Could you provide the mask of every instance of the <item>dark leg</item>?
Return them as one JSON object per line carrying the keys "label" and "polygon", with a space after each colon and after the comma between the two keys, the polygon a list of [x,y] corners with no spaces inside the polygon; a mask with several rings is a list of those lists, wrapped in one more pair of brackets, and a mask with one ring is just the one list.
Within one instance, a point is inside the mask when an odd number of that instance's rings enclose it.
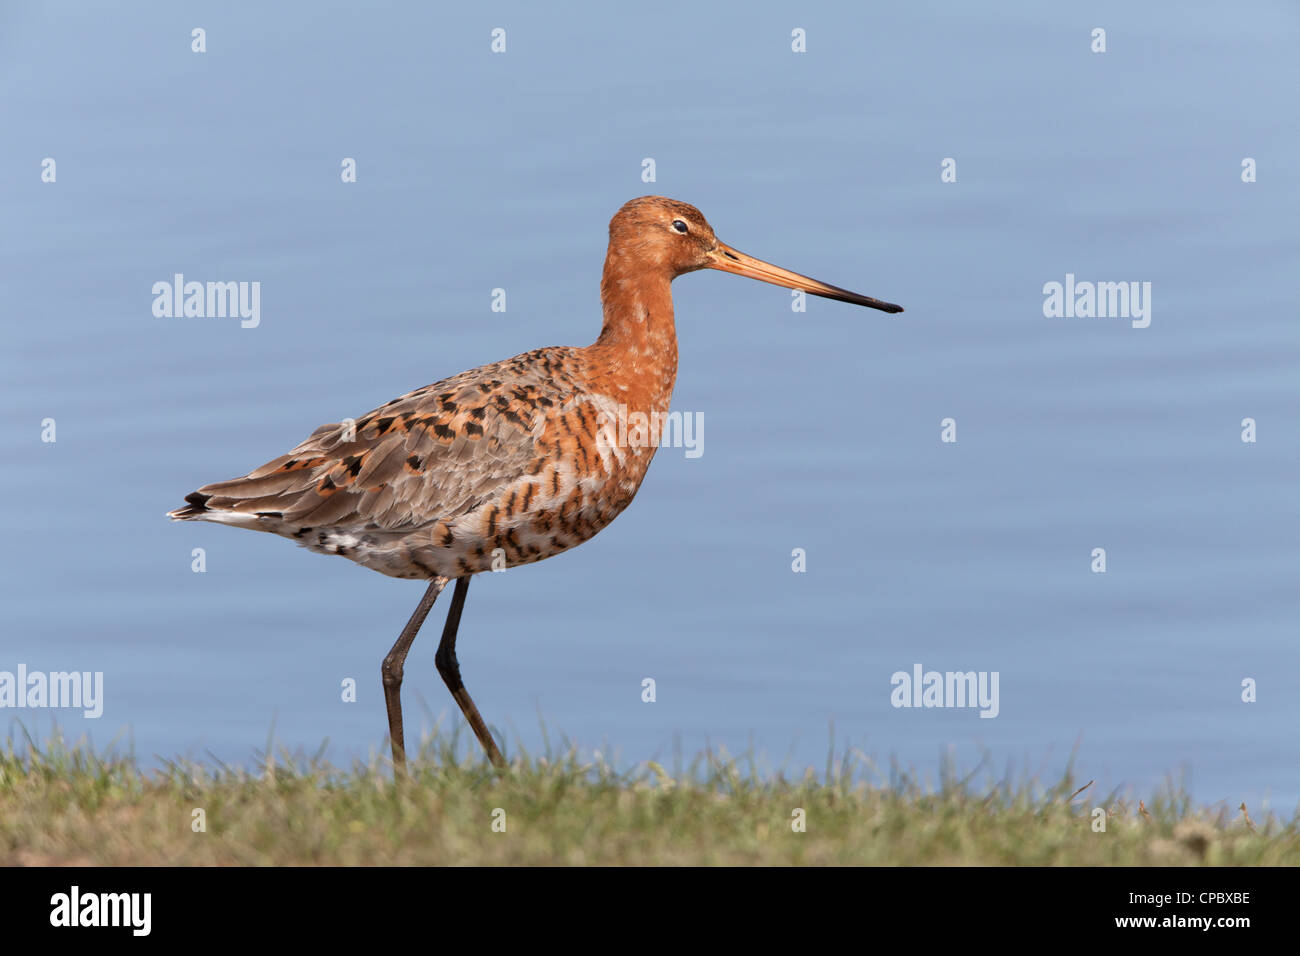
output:
{"label": "dark leg", "polygon": [[403,721],[400,700],[400,692],[404,671],[404,663],[412,643],[436,599],[449,580],[446,576],[433,579],[412,616],[381,665],[381,674],[385,697],[394,765],[398,772],[405,772],[405,754]]}
{"label": "dark leg", "polygon": [[467,691],[461,678],[454,647],[458,628],[470,578],[466,576],[457,579],[450,609],[435,661],[438,670],[491,761],[496,767],[503,767],[505,762],[477,708]]}

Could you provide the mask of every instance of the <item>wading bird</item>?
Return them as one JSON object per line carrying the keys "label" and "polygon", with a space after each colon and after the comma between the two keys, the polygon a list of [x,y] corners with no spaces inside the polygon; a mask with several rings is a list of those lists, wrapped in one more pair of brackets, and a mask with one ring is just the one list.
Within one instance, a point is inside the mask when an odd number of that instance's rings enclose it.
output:
{"label": "wading bird", "polygon": [[652,442],[630,442],[614,428],[619,414],[665,415],[674,385],[678,356],[670,282],[684,273],[711,268],[887,312],[902,312],[902,307],[839,288],[755,259],[723,244],[695,206],[653,195],[629,201],[613,217],[601,284],[604,321],[598,340],[586,347],[545,347],[474,369],[406,394],[353,421],[323,425],[288,453],[236,479],[208,484],[186,497],[187,505],[168,513],[175,520],[204,520],[279,534],[317,552],[339,555],[387,575],[431,582],[381,667],[394,764],[402,770],[406,760],[400,694],[407,651],[437,597],[454,579],[454,594],[434,663],[493,764],[505,762],[461,678],[454,645],[471,576],[498,566],[528,564],[565,551],[593,537],[630,504],[657,449]]}

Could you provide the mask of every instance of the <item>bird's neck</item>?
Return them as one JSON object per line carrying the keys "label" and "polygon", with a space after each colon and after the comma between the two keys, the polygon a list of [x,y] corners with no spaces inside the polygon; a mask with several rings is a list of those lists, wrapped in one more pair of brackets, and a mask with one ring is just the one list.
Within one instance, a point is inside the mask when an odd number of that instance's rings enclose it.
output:
{"label": "bird's neck", "polygon": [[601,334],[588,351],[608,371],[617,397],[632,409],[665,411],[668,407],[676,377],[678,354],[671,291],[671,275],[664,270],[638,265],[628,259],[612,255],[606,261],[601,287],[604,318]]}

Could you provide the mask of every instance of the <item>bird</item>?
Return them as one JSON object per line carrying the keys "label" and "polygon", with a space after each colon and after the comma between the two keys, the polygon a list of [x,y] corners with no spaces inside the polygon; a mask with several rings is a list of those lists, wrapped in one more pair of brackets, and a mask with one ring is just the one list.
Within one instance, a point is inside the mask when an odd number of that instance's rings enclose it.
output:
{"label": "bird", "polygon": [[203,485],[167,516],[174,520],[212,522],[282,535],[315,552],[337,555],[391,577],[429,581],[421,600],[380,666],[394,770],[405,773],[406,753],[400,694],[408,651],[438,596],[454,581],[454,590],[434,664],[492,764],[501,769],[507,763],[462,680],[455,645],[470,580],[476,573],[537,562],[586,542],[613,521],[633,501],[656,450],[655,436],[616,426],[620,420],[667,413],[679,366],[671,282],[685,273],[713,269],[888,313],[902,313],[902,307],[822,282],[749,256],[722,242],[696,206],[661,196],[643,196],[625,203],[612,218],[600,289],[604,320],[594,344],[540,348],[417,388],[359,417],[320,426],[293,449],[238,478]]}

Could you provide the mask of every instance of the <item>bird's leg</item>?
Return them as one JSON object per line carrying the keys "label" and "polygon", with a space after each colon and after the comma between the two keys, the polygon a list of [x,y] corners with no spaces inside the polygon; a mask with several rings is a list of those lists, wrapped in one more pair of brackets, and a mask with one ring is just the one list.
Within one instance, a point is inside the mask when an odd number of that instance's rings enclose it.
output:
{"label": "bird's leg", "polygon": [[503,767],[505,762],[482,717],[467,691],[461,677],[455,651],[455,645],[459,623],[470,579],[466,576],[457,579],[451,605],[435,660],[438,671],[458,704],[492,763],[498,767]]}
{"label": "bird's leg", "polygon": [[394,765],[397,771],[405,772],[405,754],[403,720],[400,699],[400,692],[404,671],[404,663],[411,645],[440,592],[450,579],[442,576],[433,579],[417,607],[380,667],[385,697]]}

